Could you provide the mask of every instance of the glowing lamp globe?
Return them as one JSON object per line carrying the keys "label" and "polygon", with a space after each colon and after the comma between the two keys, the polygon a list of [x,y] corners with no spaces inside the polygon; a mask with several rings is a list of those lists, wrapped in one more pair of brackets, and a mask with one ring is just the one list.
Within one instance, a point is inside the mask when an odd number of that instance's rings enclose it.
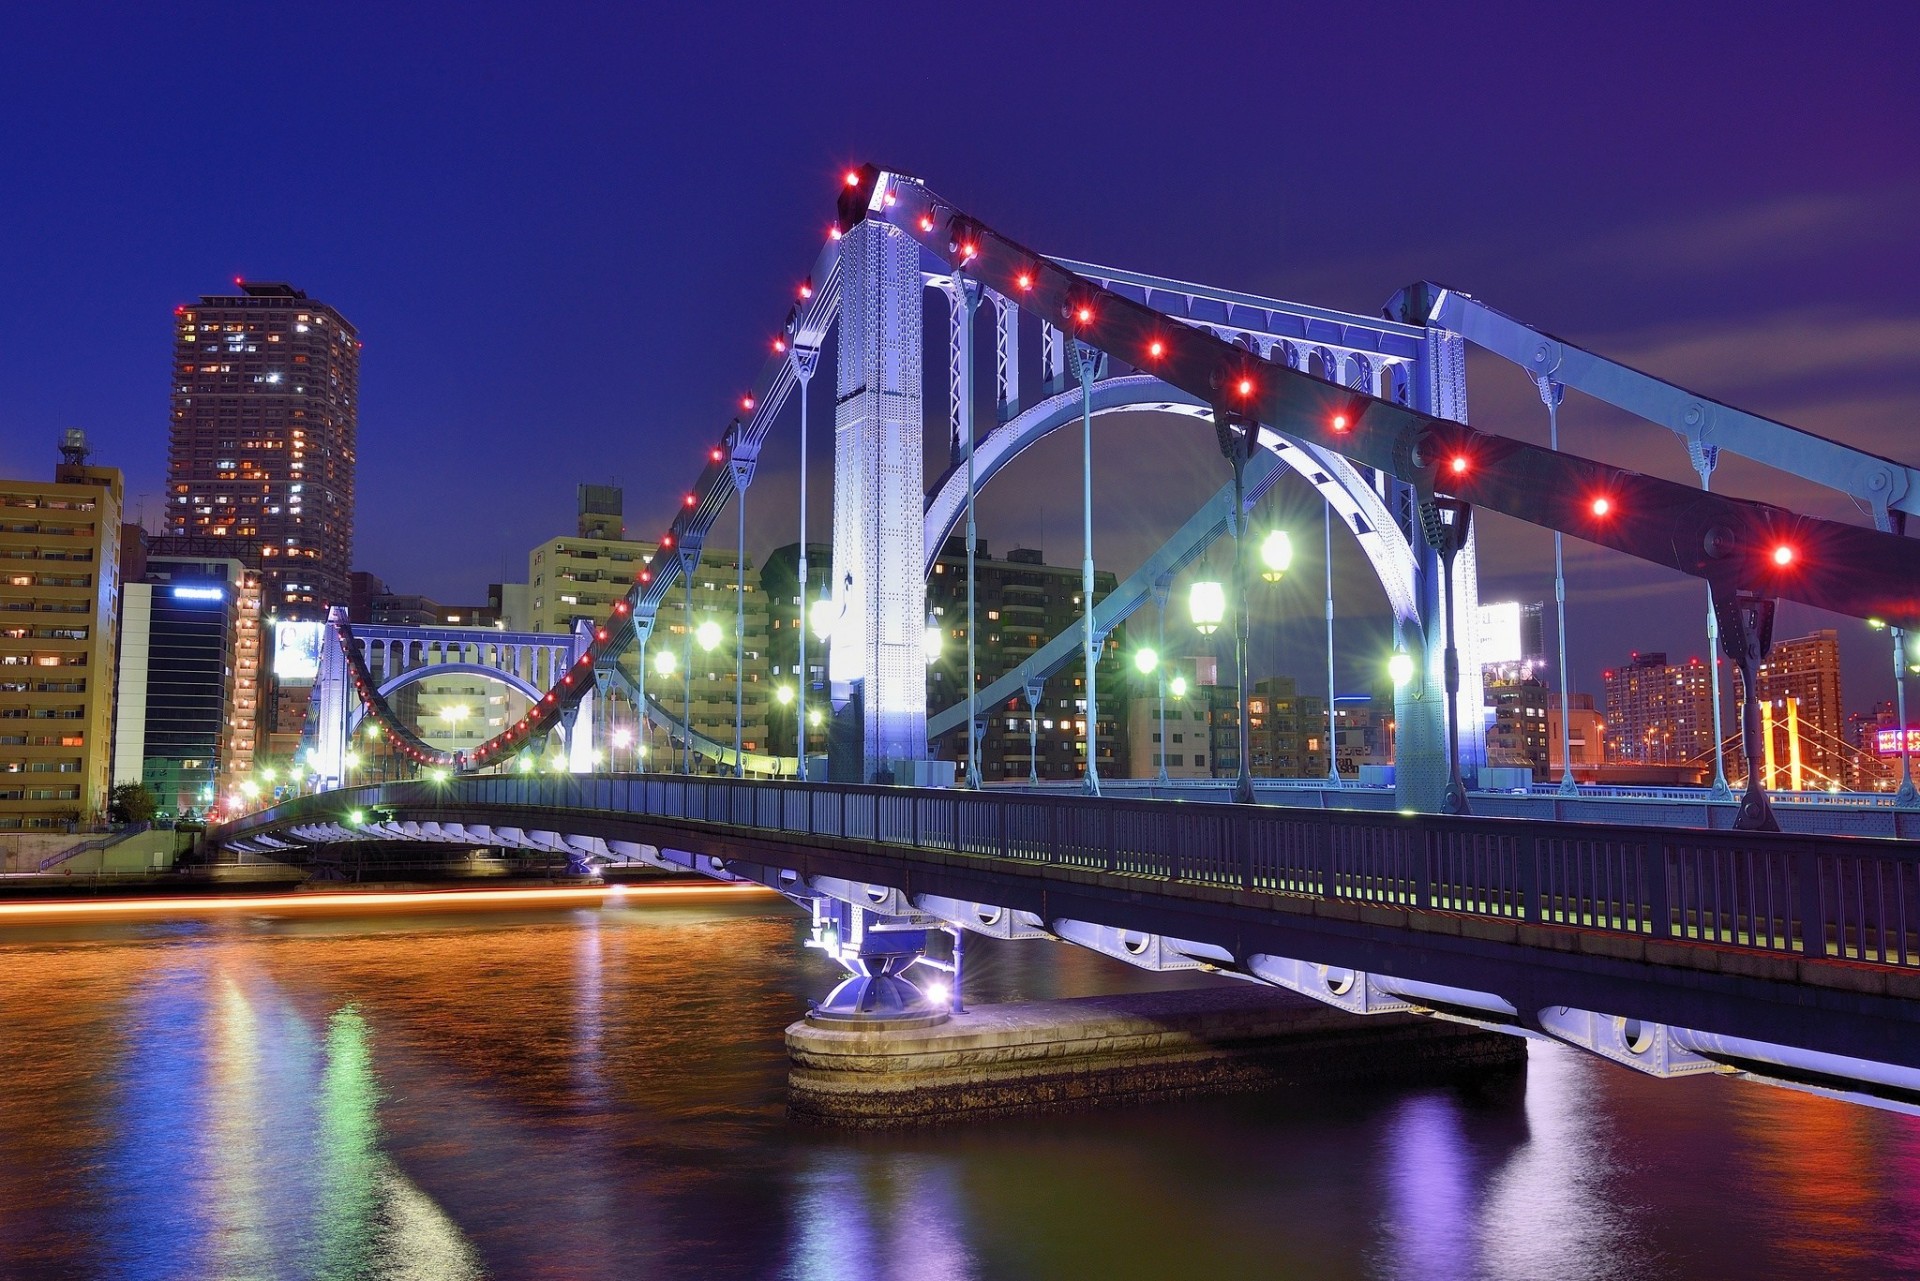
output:
{"label": "glowing lamp globe", "polygon": [[923,634],[923,650],[927,661],[932,662],[938,659],[941,653],[943,641],[942,630],[931,622],[925,628]]}
{"label": "glowing lamp globe", "polygon": [[809,614],[810,625],[817,639],[824,641],[831,637],[837,620],[837,612],[831,598],[823,596],[811,604]]}
{"label": "glowing lamp globe", "polygon": [[710,619],[700,623],[695,632],[695,639],[702,649],[708,652],[713,651],[719,644],[721,640],[721,629],[715,621]]}
{"label": "glowing lamp globe", "polygon": [[1134,652],[1134,664],[1137,671],[1144,675],[1150,674],[1157,668],[1159,660],[1157,653],[1152,648],[1142,647]]}
{"label": "glowing lamp globe", "polygon": [[1215,632],[1225,617],[1226,598],[1223,585],[1215,580],[1208,579],[1194,582],[1191,586],[1189,594],[1189,611],[1196,629],[1203,635],[1209,635]]}
{"label": "glowing lamp globe", "polygon": [[790,686],[782,685],[776,689],[776,700],[783,706],[792,704],[795,697],[794,689]]}
{"label": "glowing lamp globe", "polygon": [[1397,652],[1389,659],[1388,670],[1391,680],[1396,688],[1404,687],[1412,678],[1414,671],[1414,662],[1410,655],[1404,652]]}
{"label": "glowing lamp globe", "polygon": [[661,648],[656,653],[654,663],[656,671],[661,677],[671,677],[677,669],[677,657],[671,649]]}
{"label": "glowing lamp globe", "polygon": [[1274,583],[1279,581],[1291,564],[1292,552],[1290,536],[1283,530],[1273,530],[1267,534],[1260,547],[1260,553],[1263,565],[1262,576],[1267,582]]}
{"label": "glowing lamp globe", "polygon": [[611,737],[612,746],[618,749],[625,749],[633,743],[633,736],[631,731],[623,727],[614,731]]}
{"label": "glowing lamp globe", "polygon": [[1184,676],[1176,675],[1169,683],[1169,691],[1176,699],[1185,697],[1188,689],[1188,682]]}

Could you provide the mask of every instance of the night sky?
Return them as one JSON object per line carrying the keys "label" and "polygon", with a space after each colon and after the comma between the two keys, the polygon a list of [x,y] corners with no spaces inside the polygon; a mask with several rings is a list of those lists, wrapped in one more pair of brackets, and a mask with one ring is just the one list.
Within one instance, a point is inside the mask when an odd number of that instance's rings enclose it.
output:
{"label": "night sky", "polygon": [[[337,3],[299,6],[17,6],[6,14],[0,69],[0,475],[46,475],[61,428],[81,425],[151,519],[162,507],[172,307],[244,277],[287,280],[339,308],[362,332],[358,561],[400,590],[471,601],[493,580],[524,578],[527,548],[570,527],[578,481],[622,483],[633,536],[656,532],[758,366],[830,219],[837,172],[861,160],[901,168],[1042,251],[1369,313],[1410,281],[1444,281],[1540,328],[1748,409],[1902,459],[1920,459],[1920,240],[1920,9],[1709,6],[1404,5],[694,5],[393,7]],[[1124,576],[1226,476],[1208,431],[1150,417],[1101,427],[1099,558]],[[1570,542],[1572,683],[1588,689],[1631,649],[1704,652],[1704,593],[1699,584]],[[1079,559],[1077,495],[1052,473],[1074,457],[1067,443],[1047,448],[983,500],[982,530],[996,552],[1023,542],[1068,565]],[[1307,555],[1268,601],[1264,665],[1309,676],[1321,662],[1317,511],[1291,490],[1274,503]],[[1679,439],[1571,395],[1562,418],[1567,449],[1691,481]],[[1483,596],[1552,600],[1550,539],[1493,517],[1483,528]],[[1382,646],[1382,597],[1350,550],[1336,553],[1348,687],[1373,677]],[[1482,359],[1470,368],[1471,417],[1483,429],[1544,440],[1545,410],[1519,372]],[[1777,634],[1841,627],[1850,707],[1892,695],[1885,649],[1860,624],[1786,606]],[[796,455],[790,432],[771,449],[749,500],[749,551],[793,540]],[[1847,500],[1725,458],[1716,488],[1856,520]],[[815,537],[825,537],[828,473],[818,469]],[[830,378],[820,379],[817,424],[829,421]]]}

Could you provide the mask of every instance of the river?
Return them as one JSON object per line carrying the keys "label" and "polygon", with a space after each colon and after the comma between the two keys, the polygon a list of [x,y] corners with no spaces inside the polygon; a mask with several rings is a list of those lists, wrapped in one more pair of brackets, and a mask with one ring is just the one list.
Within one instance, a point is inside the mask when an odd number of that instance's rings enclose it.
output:
{"label": "river", "polygon": [[[782,1030],[834,981],[828,962],[800,946],[801,918],[771,895],[633,893],[603,906],[477,910],[267,908],[9,925],[0,933],[0,1275],[10,1278],[445,1278],[516,1277],[983,1278],[1721,1278],[1920,1275],[1920,1120],[1733,1079],[1652,1080],[1555,1046],[1534,1045],[1523,1089],[1308,1090],[875,1136],[819,1131],[785,1118]],[[1144,974],[1064,944],[974,942],[969,949],[971,1000],[1036,999],[1221,980]]]}

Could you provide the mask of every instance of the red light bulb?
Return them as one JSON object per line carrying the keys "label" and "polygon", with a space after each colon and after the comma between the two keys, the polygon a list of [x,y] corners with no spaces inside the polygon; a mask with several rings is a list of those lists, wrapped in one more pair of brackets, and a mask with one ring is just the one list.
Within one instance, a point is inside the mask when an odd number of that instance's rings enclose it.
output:
{"label": "red light bulb", "polygon": [[1334,432],[1345,432],[1349,426],[1349,420],[1345,414],[1335,414],[1331,421],[1331,427]]}
{"label": "red light bulb", "polygon": [[1781,543],[1775,546],[1771,553],[1771,559],[1776,566],[1784,568],[1793,564],[1796,558],[1796,549],[1790,544]]}
{"label": "red light bulb", "polygon": [[787,344],[783,338],[776,337],[773,341],[772,346],[775,353],[784,353],[787,348]]}
{"label": "red light bulb", "polygon": [[1463,455],[1455,455],[1450,461],[1450,469],[1456,476],[1465,474],[1469,466],[1467,458]]}
{"label": "red light bulb", "polygon": [[1022,272],[1016,276],[1016,285],[1020,290],[1025,291],[1030,290],[1033,283],[1033,279],[1030,273]]}
{"label": "red light bulb", "polygon": [[1239,395],[1243,397],[1251,395],[1254,385],[1252,379],[1243,377],[1238,382],[1236,386]]}
{"label": "red light bulb", "polygon": [[755,405],[754,398],[749,394],[742,396],[740,402],[742,410],[748,412],[752,411]]}
{"label": "red light bulb", "polygon": [[1156,339],[1151,341],[1148,347],[1148,355],[1152,358],[1158,358],[1164,355],[1165,351],[1165,345],[1163,341]]}
{"label": "red light bulb", "polygon": [[918,226],[923,233],[931,233],[935,224],[931,213],[925,213],[918,220]]}
{"label": "red light bulb", "polygon": [[1075,319],[1081,324],[1086,324],[1090,322],[1092,318],[1092,310],[1089,306],[1083,305],[1076,309],[1075,314]]}
{"label": "red light bulb", "polygon": [[859,173],[855,170],[848,170],[844,175],[844,181],[846,186],[850,188],[857,187],[860,180]]}
{"label": "red light bulb", "polygon": [[697,498],[694,494],[690,493],[684,496],[683,502],[685,507],[692,508],[697,505]]}
{"label": "red light bulb", "polygon": [[811,298],[813,292],[810,282],[803,281],[798,287],[798,297],[804,300]]}
{"label": "red light bulb", "polygon": [[1612,512],[1612,505],[1610,499],[1604,496],[1600,496],[1593,499],[1590,506],[1593,515],[1597,517],[1606,517]]}

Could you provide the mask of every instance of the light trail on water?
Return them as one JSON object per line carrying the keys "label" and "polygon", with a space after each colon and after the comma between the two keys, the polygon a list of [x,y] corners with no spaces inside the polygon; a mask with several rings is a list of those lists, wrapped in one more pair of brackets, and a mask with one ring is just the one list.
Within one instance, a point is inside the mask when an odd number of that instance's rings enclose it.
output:
{"label": "light trail on water", "polygon": [[774,892],[753,883],[683,883],[534,889],[385,891],[367,892],[339,891],[232,897],[127,898],[78,902],[44,901],[0,904],[0,922],[58,916],[157,914],[295,909],[357,909],[371,907],[486,907],[537,904],[552,906],[592,905],[635,898],[760,895],[773,896]]}

